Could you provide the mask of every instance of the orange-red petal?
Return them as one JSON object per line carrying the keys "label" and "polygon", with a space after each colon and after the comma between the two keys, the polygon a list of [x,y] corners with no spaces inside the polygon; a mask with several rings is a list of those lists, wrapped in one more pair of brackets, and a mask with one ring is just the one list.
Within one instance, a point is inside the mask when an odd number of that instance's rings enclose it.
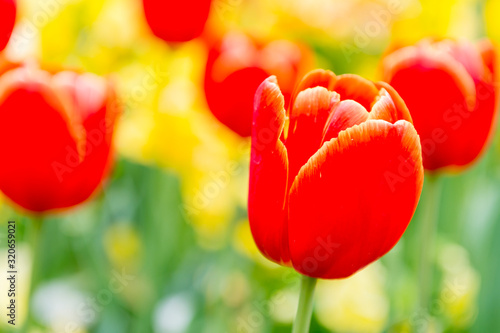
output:
{"label": "orange-red petal", "polygon": [[[452,87],[458,91],[468,103],[469,109],[472,109],[475,102],[476,95],[474,81],[466,70],[466,67],[457,60],[446,51],[436,49],[425,44],[419,47],[411,46],[400,49],[389,55],[383,60],[384,76],[384,80],[396,89],[401,96],[399,89],[392,84],[394,76],[398,74],[403,70],[411,68],[417,69],[422,72],[427,72],[428,80],[425,82],[418,81],[412,82],[414,88],[428,88],[429,85],[434,85],[435,83],[432,78],[436,71],[441,71],[450,77],[453,82]],[[404,94],[402,99],[406,101]],[[411,76],[407,79],[412,80]],[[411,113],[414,112],[409,108]]]}
{"label": "orange-red petal", "polygon": [[292,180],[300,169],[314,153],[318,150],[321,145],[323,137],[323,133],[327,120],[335,106],[340,102],[340,97],[336,92],[332,92],[321,86],[317,86],[313,88],[308,88],[298,93],[289,115],[289,124],[286,142],[290,165],[290,179]]}
{"label": "orange-red petal", "polygon": [[295,89],[290,102],[289,107],[292,108],[295,102],[295,99],[300,92],[309,88],[319,87],[323,87],[330,91],[333,91],[337,80],[337,76],[332,72],[327,70],[319,69],[308,72],[300,82]]}
{"label": "orange-red petal", "polygon": [[370,115],[366,109],[362,105],[357,102],[353,100],[344,100],[339,103],[334,109],[331,114],[327,122],[322,142],[328,141],[334,138],[337,138],[340,132],[349,128],[355,125],[361,124],[368,119]]}
{"label": "orange-red petal", "polygon": [[[120,111],[114,94],[114,90],[107,80],[96,75],[87,73],[81,75],[71,72],[62,72],[54,75],[54,80],[59,86],[59,92],[71,100],[83,126],[85,132],[84,157],[81,163],[71,172],[64,175],[64,181],[61,185],[65,187],[68,195],[64,206],[72,206],[82,202],[91,196],[107,173],[112,159],[111,154],[112,141],[116,119]],[[75,187],[79,191],[74,191]]]}
{"label": "orange-red petal", "polygon": [[344,74],[339,76],[338,75],[335,85],[334,90],[340,94],[342,100],[350,99],[354,100],[366,108],[364,109],[370,110],[379,92],[374,83],[360,76],[352,74]]}
{"label": "orange-red petal", "polygon": [[340,133],[338,137],[326,143],[308,162],[300,171],[291,188],[289,196],[289,239],[291,260],[295,269],[305,275],[322,278],[343,278],[351,275],[388,252],[399,240],[411,219],[419,199],[423,180],[423,172],[419,137],[411,124],[404,120],[391,124],[382,120],[368,120],[360,125],[354,126]]}
{"label": "orange-red petal", "polygon": [[382,81],[374,83],[377,89],[381,90],[383,89],[388,92],[396,108],[397,116],[397,120],[405,120],[413,124],[413,120],[406,104],[395,89],[387,83]]}
{"label": "orange-red petal", "polygon": [[398,119],[398,111],[391,97],[385,89],[382,89],[379,94],[377,100],[373,106],[369,116],[371,120],[372,119],[377,119],[384,120],[391,123],[395,123]]}
{"label": "orange-red petal", "polygon": [[266,257],[274,262],[287,265],[289,261],[286,214],[285,209],[286,204],[285,197],[287,189],[288,171],[288,164],[287,151],[280,139],[280,135],[283,130],[285,120],[284,99],[275,77],[270,77],[263,82],[258,89],[255,98],[255,105],[252,132],[252,140],[248,210],[250,226],[256,245]]}

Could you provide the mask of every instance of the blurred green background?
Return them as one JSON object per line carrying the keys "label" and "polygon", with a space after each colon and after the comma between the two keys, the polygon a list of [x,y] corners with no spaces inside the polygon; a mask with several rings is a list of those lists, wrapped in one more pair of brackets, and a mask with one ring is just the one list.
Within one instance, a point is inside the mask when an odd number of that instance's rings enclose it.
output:
{"label": "blurred green background", "polygon": [[[94,198],[76,209],[44,217],[38,252],[42,269],[32,299],[22,293],[18,303],[29,304],[33,312],[32,332],[290,332],[298,300],[299,274],[268,262],[257,250],[250,235],[246,211],[249,141],[240,138],[218,123],[207,109],[202,88],[203,74],[207,51],[199,39],[172,47],[151,35],[144,22],[140,0],[77,0],[56,2],[47,12],[44,1],[21,0],[18,24],[5,55],[16,61],[35,56],[45,63],[82,69],[115,78],[125,110],[116,134],[116,161],[112,174]],[[425,245],[417,236],[422,216],[421,205],[402,240],[388,255],[345,281],[319,281],[311,332],[500,332],[500,242],[500,148],[498,134],[483,158],[465,173],[440,177],[441,196],[432,306],[428,313],[417,307],[418,250]],[[459,1],[400,0],[401,12],[389,15],[389,21],[379,21],[376,13],[389,9],[393,0],[368,1],[286,0],[216,0],[207,25],[213,30],[237,30],[270,38],[291,38],[309,45],[314,52],[317,66],[339,73],[355,73],[377,80],[379,58],[390,43],[410,43],[427,36],[446,36],[476,39],[486,37],[500,41],[500,1],[463,0]],[[30,241],[31,218],[4,199],[0,205],[0,253],[6,253],[7,220],[16,219],[21,292],[28,289],[31,266]],[[367,24],[378,24],[380,31],[372,36],[366,35]],[[10,328],[1,320],[0,332],[9,332]],[[43,11],[48,19],[42,21],[33,19]],[[23,320],[26,308],[21,308],[18,319]],[[143,84],[153,77],[155,86]],[[5,305],[8,296],[1,294],[0,299]],[[426,186],[420,202],[426,202]]]}

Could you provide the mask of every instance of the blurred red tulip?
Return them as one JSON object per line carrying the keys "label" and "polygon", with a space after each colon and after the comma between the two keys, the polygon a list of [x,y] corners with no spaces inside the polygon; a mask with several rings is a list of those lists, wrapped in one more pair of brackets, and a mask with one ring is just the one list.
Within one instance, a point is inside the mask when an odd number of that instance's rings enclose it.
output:
{"label": "blurred red tulip", "polygon": [[309,50],[303,47],[285,40],[277,40],[263,45],[253,41],[245,35],[236,33],[229,33],[214,47],[210,49],[206,68],[204,85],[206,98],[210,110],[219,121],[241,136],[246,137],[251,135],[251,128],[253,109],[253,102],[256,90],[262,81],[271,75],[276,75],[282,84],[282,90],[285,97],[288,102],[297,79],[312,68],[312,56]]}
{"label": "blurred red tulip", "polygon": [[317,70],[311,72],[303,79],[291,100],[288,114],[285,113],[284,99],[275,77],[270,77],[261,84],[256,93],[252,133],[252,152],[250,169],[249,214],[250,227],[258,248],[269,259],[280,264],[294,267],[299,272],[310,277],[330,279],[347,277],[384,255],[398,242],[410,221],[418,203],[423,182],[423,170],[419,138],[412,124],[410,115],[404,103],[395,90],[385,83],[374,83],[355,75],[335,75],[330,71]]}
{"label": "blurred red tulip", "polygon": [[143,0],[144,11],[146,19],[153,33],[158,37],[167,42],[185,42],[193,39],[197,37],[202,33],[210,11],[211,4],[212,0],[188,1],[156,0]]}
{"label": "blurred red tulip", "polygon": [[0,0],[0,51],[2,51],[7,45],[12,33],[14,27],[16,16],[16,4],[15,0]]}
{"label": "blurred red tulip", "polygon": [[423,162],[426,169],[434,170],[446,167],[460,167],[468,165],[476,159],[487,145],[496,121],[496,112],[498,104],[498,88],[496,84],[496,56],[494,47],[487,39],[475,45],[469,42],[445,40],[433,42],[429,40],[423,40],[419,44],[398,49],[385,57],[383,63],[384,79],[394,87],[405,101],[411,113],[416,128],[422,140]]}
{"label": "blurred red tulip", "polygon": [[25,67],[19,67],[6,72],[0,78],[0,155],[2,159],[0,166],[0,190],[15,203],[28,210],[40,212],[74,206],[84,201],[96,190],[109,168],[111,143],[117,112],[116,98],[110,84],[104,79],[92,74],[78,74],[71,72],[60,72],[54,75],[42,70]]}

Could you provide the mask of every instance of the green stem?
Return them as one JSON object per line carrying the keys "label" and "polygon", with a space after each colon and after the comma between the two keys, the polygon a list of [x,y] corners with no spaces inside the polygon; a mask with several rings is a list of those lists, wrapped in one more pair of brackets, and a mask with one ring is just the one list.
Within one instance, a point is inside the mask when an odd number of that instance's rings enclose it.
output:
{"label": "green stem", "polygon": [[304,275],[302,276],[299,303],[295,320],[293,327],[292,333],[305,333],[309,332],[309,329],[312,315],[314,294],[314,290],[316,285],[317,279],[309,277]]}
{"label": "green stem", "polygon": [[32,301],[33,293],[39,281],[41,271],[40,267],[41,263],[40,261],[42,253],[40,238],[43,221],[43,216],[36,216],[32,218],[32,225],[29,232],[29,238],[31,250],[32,263],[31,268],[31,275],[29,288],[28,293],[28,302],[26,308],[26,320],[25,320],[22,328],[22,332],[27,332],[30,324],[34,321],[32,317],[31,305]]}
{"label": "green stem", "polygon": [[432,264],[435,253],[435,246],[439,209],[440,193],[439,180],[438,175],[428,174],[426,179],[427,181],[427,186],[424,205],[424,217],[421,223],[420,243],[421,243],[419,279],[420,305],[421,309],[428,309],[433,289],[433,273]]}

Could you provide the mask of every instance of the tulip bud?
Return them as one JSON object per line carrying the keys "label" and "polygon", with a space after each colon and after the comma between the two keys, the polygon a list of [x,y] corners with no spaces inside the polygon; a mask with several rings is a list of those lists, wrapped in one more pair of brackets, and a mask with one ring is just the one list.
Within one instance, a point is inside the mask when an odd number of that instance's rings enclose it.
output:
{"label": "tulip bud", "polygon": [[205,81],[204,85],[207,102],[211,111],[218,120],[236,133],[243,137],[250,136],[253,110],[253,102],[256,90],[262,81],[270,75],[275,75],[284,82],[283,93],[288,100],[294,88],[297,78],[310,68],[312,62],[309,50],[302,46],[283,40],[279,40],[264,44],[254,41],[244,34],[230,33],[210,49],[205,74]]}
{"label": "tulip bud", "polygon": [[443,40],[439,41],[424,40],[415,45],[401,48],[387,55],[383,61],[384,79],[394,87],[405,101],[412,115],[415,126],[421,138],[424,167],[429,170],[464,167],[476,160],[488,145],[496,120],[496,112],[498,104],[498,88],[496,82],[496,52],[492,44],[486,40],[475,45],[466,41]]}
{"label": "tulip bud", "polygon": [[109,169],[111,144],[117,113],[114,91],[106,80],[92,74],[78,74],[71,72],[60,72],[54,75],[36,68],[20,67],[6,72],[0,78],[0,154],[3,158],[0,168],[0,189],[8,198],[21,207],[34,212],[41,212],[74,206],[86,200],[97,188]]}

